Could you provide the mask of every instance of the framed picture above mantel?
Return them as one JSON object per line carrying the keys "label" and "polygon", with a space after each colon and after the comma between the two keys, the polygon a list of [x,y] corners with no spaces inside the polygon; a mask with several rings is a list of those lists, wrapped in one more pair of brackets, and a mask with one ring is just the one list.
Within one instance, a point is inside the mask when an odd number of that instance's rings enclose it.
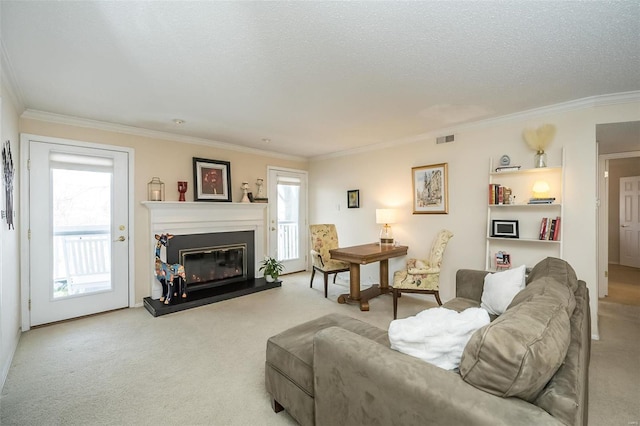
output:
{"label": "framed picture above mantel", "polygon": [[412,168],[413,202],[413,214],[448,214],[448,163],[442,163],[440,164],[427,165]]}
{"label": "framed picture above mantel", "polygon": [[231,202],[231,181],[230,162],[193,157],[194,186],[194,201],[198,201]]}

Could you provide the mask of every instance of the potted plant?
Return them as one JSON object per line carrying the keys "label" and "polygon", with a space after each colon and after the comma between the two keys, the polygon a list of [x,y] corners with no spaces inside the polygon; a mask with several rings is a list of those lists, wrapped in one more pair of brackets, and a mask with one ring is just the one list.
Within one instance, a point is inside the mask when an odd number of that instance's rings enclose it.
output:
{"label": "potted plant", "polygon": [[279,275],[283,272],[284,268],[283,264],[276,259],[272,257],[266,257],[261,263],[260,271],[264,271],[264,276],[267,281],[270,282],[276,281]]}

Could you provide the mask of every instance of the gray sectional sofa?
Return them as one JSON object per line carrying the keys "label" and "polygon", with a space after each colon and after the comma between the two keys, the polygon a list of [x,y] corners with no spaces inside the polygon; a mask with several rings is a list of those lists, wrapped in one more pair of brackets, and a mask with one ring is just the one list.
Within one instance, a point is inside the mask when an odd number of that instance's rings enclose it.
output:
{"label": "gray sectional sofa", "polygon": [[[265,379],[275,412],[284,409],[302,425],[449,425],[453,424],[488,425],[587,425],[588,373],[591,340],[589,297],[585,282],[578,280],[572,267],[561,259],[547,258],[534,267],[527,279],[527,287],[517,294],[505,312],[474,333],[463,352],[459,371],[445,370],[418,359],[391,349],[386,331],[344,315],[331,314],[289,329],[269,339],[267,345]],[[443,306],[459,311],[480,305],[486,271],[459,270],[456,277],[456,297]]]}

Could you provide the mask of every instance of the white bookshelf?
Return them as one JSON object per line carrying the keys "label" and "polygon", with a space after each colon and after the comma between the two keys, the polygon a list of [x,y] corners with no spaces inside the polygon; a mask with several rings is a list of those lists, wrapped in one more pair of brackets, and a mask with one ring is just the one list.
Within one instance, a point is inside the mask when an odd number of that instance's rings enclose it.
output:
{"label": "white bookshelf", "polygon": [[[534,168],[506,171],[496,171],[497,166],[491,158],[489,165],[488,184],[486,190],[487,198],[486,253],[485,266],[487,270],[495,270],[495,255],[499,250],[510,254],[512,268],[524,264],[528,267],[532,267],[541,260],[549,256],[563,258],[563,247],[564,209],[562,204],[564,192],[564,172],[565,156],[563,148],[560,166],[541,168]],[[515,199],[514,204],[489,204],[489,184],[497,184],[510,188]],[[518,238],[509,238],[492,236],[492,224],[494,220],[518,221],[519,233]],[[555,197],[555,201],[551,204],[527,204],[532,195],[532,188],[535,182],[541,180],[549,184],[549,197]],[[557,240],[539,239],[541,220],[545,218],[561,218],[559,231]]]}

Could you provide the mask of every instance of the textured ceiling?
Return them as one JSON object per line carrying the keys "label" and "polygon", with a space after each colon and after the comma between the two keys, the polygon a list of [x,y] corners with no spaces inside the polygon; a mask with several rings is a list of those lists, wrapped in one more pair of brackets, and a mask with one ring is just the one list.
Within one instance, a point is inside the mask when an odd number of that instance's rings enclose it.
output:
{"label": "textured ceiling", "polygon": [[[123,1],[49,2],[4,0],[0,3],[2,47],[6,62],[4,70],[23,108],[155,130],[306,157],[310,157],[422,135],[459,124],[587,97],[640,89],[640,1],[436,2],[146,2]],[[179,127],[172,122],[175,117],[186,121]]]}

